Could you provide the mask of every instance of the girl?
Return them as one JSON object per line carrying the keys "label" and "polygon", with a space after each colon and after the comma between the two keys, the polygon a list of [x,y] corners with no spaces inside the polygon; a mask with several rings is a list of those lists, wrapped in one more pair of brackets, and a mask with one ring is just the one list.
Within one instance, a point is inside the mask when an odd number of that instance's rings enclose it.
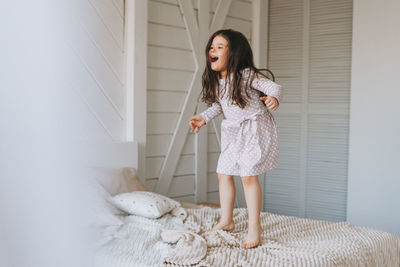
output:
{"label": "girl", "polygon": [[[282,99],[282,90],[281,86],[268,79],[254,67],[252,51],[247,39],[242,33],[229,29],[216,31],[210,38],[206,47],[206,67],[202,76],[203,94],[202,100],[208,104],[209,108],[197,115],[190,118],[191,134],[197,127],[197,131],[215,117],[223,112],[225,118],[221,124],[221,153],[219,157],[216,171],[219,179],[219,190],[221,209],[221,219],[210,231],[220,229],[230,231],[234,230],[233,210],[235,195],[234,175],[240,175],[243,184],[248,212],[248,231],[246,239],[242,244],[242,248],[251,248],[259,245],[262,228],[260,224],[260,216],[262,193],[257,176],[277,167],[278,149],[277,130],[273,116],[266,107],[275,111]],[[261,97],[263,92],[266,96]],[[266,106],[261,102],[265,101]]]}

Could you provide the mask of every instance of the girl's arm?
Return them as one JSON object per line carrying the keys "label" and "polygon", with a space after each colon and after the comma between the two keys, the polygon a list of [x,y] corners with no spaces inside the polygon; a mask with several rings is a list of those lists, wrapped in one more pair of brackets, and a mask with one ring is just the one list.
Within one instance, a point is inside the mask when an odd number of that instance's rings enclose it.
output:
{"label": "girl's arm", "polygon": [[222,108],[219,102],[214,102],[210,107],[199,114],[205,120],[206,124],[211,120],[217,116],[222,113]]}
{"label": "girl's arm", "polygon": [[268,96],[272,96],[276,98],[278,102],[279,105],[283,97],[283,90],[282,86],[261,75],[257,74],[254,78],[254,79],[251,86],[257,90],[262,92]]}

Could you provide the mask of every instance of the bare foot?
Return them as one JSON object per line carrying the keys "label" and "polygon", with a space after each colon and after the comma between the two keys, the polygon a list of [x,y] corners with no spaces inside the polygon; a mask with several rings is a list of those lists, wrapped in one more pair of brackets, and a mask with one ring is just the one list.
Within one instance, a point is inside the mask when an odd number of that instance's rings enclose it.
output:
{"label": "bare foot", "polygon": [[260,224],[257,225],[259,226],[249,226],[248,232],[247,234],[246,241],[242,243],[242,248],[252,248],[258,246],[260,243],[260,237],[263,230]]}
{"label": "bare foot", "polygon": [[235,227],[233,219],[232,221],[228,223],[222,222],[221,221],[211,229],[204,230],[206,231],[204,232],[208,232],[221,229],[223,230],[230,231],[234,230]]}

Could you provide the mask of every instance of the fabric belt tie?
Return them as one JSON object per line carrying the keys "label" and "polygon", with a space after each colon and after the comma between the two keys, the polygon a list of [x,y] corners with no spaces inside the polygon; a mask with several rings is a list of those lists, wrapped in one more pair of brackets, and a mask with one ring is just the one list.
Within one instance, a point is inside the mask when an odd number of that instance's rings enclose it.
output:
{"label": "fabric belt tie", "polygon": [[[226,128],[221,132],[227,132],[232,130],[235,132],[238,130],[237,134],[233,135],[235,140],[224,140],[228,137],[221,138],[221,152],[223,152],[228,144],[233,144],[234,147],[239,150],[234,152],[238,154],[239,160],[240,158],[242,150],[247,148],[247,146],[252,147],[259,147],[259,137],[257,134],[258,123],[257,118],[265,113],[269,114],[268,110],[264,109],[259,111],[244,119],[240,121],[236,121],[227,119],[223,120],[221,124],[221,128]],[[251,137],[247,136],[247,139],[245,134],[251,133]],[[248,140],[245,147],[243,147],[244,144],[242,143]],[[272,117],[272,121],[275,125],[275,123]]]}
{"label": "fabric belt tie", "polygon": [[255,113],[248,117],[247,117],[240,121],[231,120],[227,119],[224,119],[221,124],[221,127],[229,128],[232,127],[239,127],[243,125],[245,123],[251,121],[256,121],[259,115],[261,115],[265,113],[268,114],[268,111],[266,110],[262,110]]}

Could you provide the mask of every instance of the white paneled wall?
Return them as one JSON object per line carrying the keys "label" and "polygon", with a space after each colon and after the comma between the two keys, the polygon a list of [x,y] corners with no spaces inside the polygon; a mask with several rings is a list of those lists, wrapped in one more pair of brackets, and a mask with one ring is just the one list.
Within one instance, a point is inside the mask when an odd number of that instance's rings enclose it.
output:
{"label": "white paneled wall", "polygon": [[76,106],[82,108],[82,125],[87,130],[83,134],[91,141],[123,141],[126,137],[126,93],[124,85],[125,74],[124,69],[124,4],[124,0],[87,0],[76,2],[74,12],[75,16],[70,22],[78,41],[70,41],[69,44],[74,52],[70,59],[73,65],[73,73],[72,86],[78,92],[80,101]]}
{"label": "white paneled wall", "polygon": [[[184,101],[192,80],[196,66],[182,14],[177,0],[148,0],[148,38],[147,113],[146,173],[147,185],[151,191],[156,188],[162,165],[166,157],[169,145],[177,125],[178,119],[183,107]],[[187,137],[169,189],[168,195],[179,200],[191,202],[195,202],[195,134],[188,133]],[[241,31],[251,42],[252,12],[252,1],[233,0],[231,4],[225,21],[224,28],[230,28]],[[207,160],[208,171],[207,194],[208,201],[219,202],[218,181],[215,171],[219,153],[219,148],[214,127],[207,127],[208,131]],[[218,0],[210,0],[210,23],[218,5]],[[194,15],[198,16],[198,0],[193,0]],[[200,48],[203,57],[205,46],[205,42]],[[187,128],[189,132],[189,125],[187,121]],[[221,119],[222,115],[216,121]]]}
{"label": "white paneled wall", "polygon": [[280,145],[280,156],[278,168],[267,174],[264,197],[266,210],[289,215],[336,221],[346,220],[347,170],[349,119],[352,18],[352,0],[270,0],[268,66],[275,74],[278,83],[282,84],[285,89],[284,101],[280,111],[276,113]]}

